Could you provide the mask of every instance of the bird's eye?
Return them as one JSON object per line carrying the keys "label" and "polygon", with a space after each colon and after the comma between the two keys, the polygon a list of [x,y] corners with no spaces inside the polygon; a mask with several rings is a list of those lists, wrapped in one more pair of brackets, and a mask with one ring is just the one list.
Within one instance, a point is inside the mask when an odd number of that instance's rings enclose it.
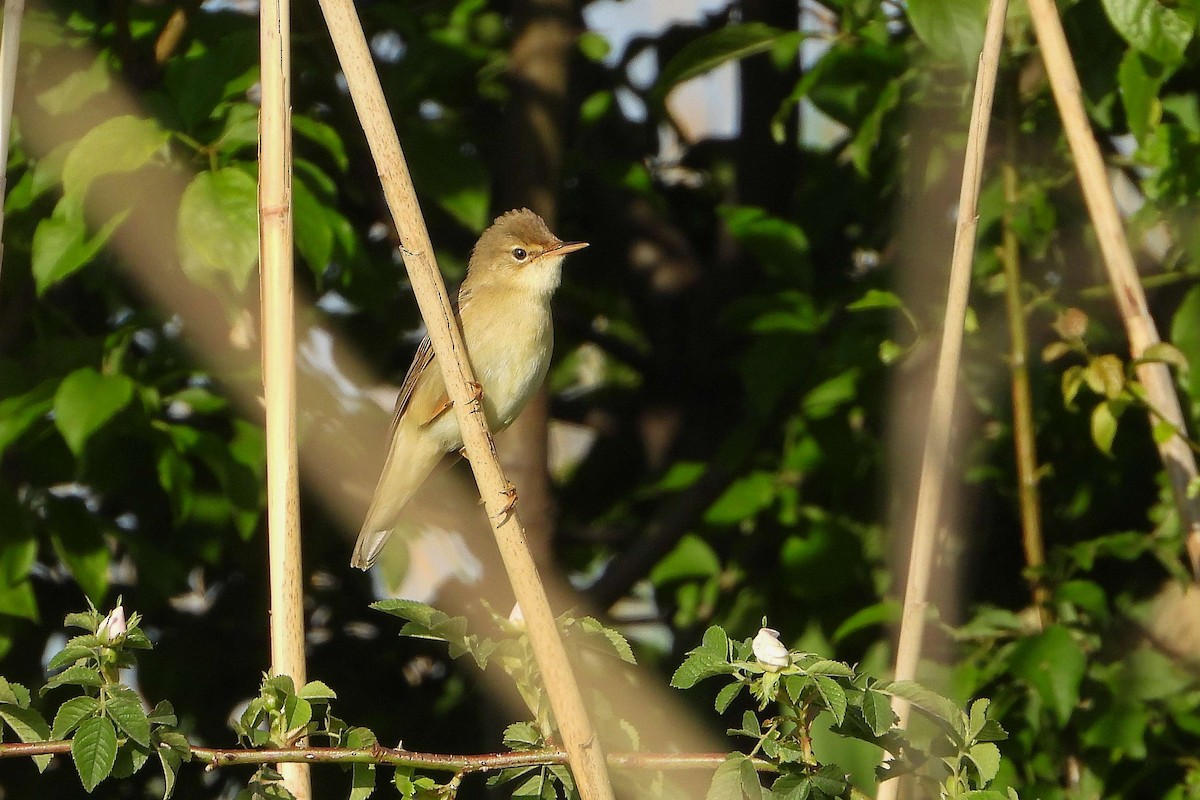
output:
{"label": "bird's eye", "polygon": [[511,252],[515,260],[519,261],[523,261],[527,258],[528,254],[526,250],[520,247],[514,247]]}

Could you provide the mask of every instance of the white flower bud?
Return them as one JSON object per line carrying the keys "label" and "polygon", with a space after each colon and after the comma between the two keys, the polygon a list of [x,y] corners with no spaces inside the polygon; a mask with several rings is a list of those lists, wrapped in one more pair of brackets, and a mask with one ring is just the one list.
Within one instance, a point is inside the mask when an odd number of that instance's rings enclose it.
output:
{"label": "white flower bud", "polygon": [[127,623],[123,606],[117,605],[101,622],[97,630],[97,636],[102,642],[110,643],[127,632]]}
{"label": "white flower bud", "polygon": [[770,671],[775,671],[790,666],[791,662],[789,650],[782,643],[779,638],[779,632],[770,628],[762,627],[752,642],[752,648],[755,658]]}

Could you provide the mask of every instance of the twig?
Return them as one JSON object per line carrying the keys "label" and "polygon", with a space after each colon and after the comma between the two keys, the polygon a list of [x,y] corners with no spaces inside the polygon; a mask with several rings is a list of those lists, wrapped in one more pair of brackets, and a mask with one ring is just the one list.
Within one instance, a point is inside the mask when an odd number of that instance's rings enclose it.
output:
{"label": "twig", "polygon": [[1013,432],[1023,546],[1032,594],[1032,600],[1042,627],[1047,623],[1047,603],[1049,596],[1041,571],[1045,562],[1041,516],[1035,428],[1033,420],[1028,361],[1029,346],[1025,323],[1025,307],[1021,296],[1020,247],[1018,238],[1013,226],[1013,215],[1018,193],[1018,178],[1016,169],[1011,160],[1015,155],[1016,120],[1010,117],[1008,124],[1008,161],[1002,166],[1005,202],[1001,255],[1006,281],[1006,311],[1009,323]]}
{"label": "twig", "polygon": [[351,0],[321,0],[320,3],[382,182],[384,193],[405,249],[401,249],[411,283],[459,423],[466,450],[516,599],[528,627],[532,646],[582,799],[607,800],[613,797],[602,749],[589,719],[578,684],[572,672],[518,514],[507,507],[506,480],[499,465],[484,414],[471,413],[477,402],[473,387],[477,385],[469,364],[461,332],[455,321],[411,179],[369,50]]}
{"label": "twig", "polygon": [[[1098,145],[1091,130],[1082,100],[1082,92],[1059,16],[1052,0],[1028,0],[1032,21],[1087,206],[1128,337],[1132,356],[1138,359],[1147,348],[1160,341],[1154,321],[1149,312],[1143,290],[1115,202]],[[1197,477],[1196,460],[1185,442],[1178,435],[1156,444],[1171,484],[1181,523],[1186,533],[1186,545],[1194,576],[1200,577],[1200,497],[1188,497],[1188,487]],[[1137,368],[1138,377],[1145,389],[1149,401],[1177,431],[1186,432],[1187,428],[1168,366],[1160,363],[1142,363]]]}
{"label": "twig", "polygon": [[0,268],[3,262],[3,249],[4,199],[6,195],[8,158],[16,75],[18,63],[19,41],[24,8],[24,0],[5,0],[4,7],[3,29],[0,35]]}
{"label": "twig", "polygon": [[[262,95],[260,120],[259,194],[260,267],[262,304],[264,397],[266,409],[267,494],[271,603],[271,648],[272,672],[290,676],[298,688],[306,682],[302,577],[298,498],[298,463],[296,433],[296,397],[291,176],[289,0],[270,0],[261,4],[260,47]],[[306,766],[280,766],[287,788],[299,800],[307,800],[312,795]]]}
{"label": "twig", "polygon": [[[1007,0],[992,0],[989,7],[983,50],[979,59],[958,209],[944,325],[926,431],[914,521],[908,575],[896,657],[895,679],[912,680],[916,674],[924,636],[925,614],[944,486],[948,480],[951,427],[978,221],[977,207],[984,157],[1003,38]],[[899,781],[883,782],[879,791],[879,800],[894,800],[899,790]],[[906,728],[911,706],[897,698],[893,702],[901,728]]]}

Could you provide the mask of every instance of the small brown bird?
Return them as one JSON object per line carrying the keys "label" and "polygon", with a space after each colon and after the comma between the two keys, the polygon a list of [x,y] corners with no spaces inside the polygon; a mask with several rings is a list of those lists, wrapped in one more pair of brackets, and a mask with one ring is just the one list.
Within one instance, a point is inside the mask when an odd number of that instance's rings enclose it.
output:
{"label": "small brown bird", "polygon": [[[563,242],[552,234],[541,217],[525,208],[500,215],[476,243],[458,297],[457,314],[473,369],[483,388],[482,402],[492,432],[503,430],[514,420],[546,377],[554,341],[549,302],[561,279],[562,258],[587,246],[586,242]],[[428,337],[422,341],[401,386],[391,429],[392,444],[352,556],[351,565],[365,570],[375,562],[407,503],[446,454],[462,449],[463,439]]]}

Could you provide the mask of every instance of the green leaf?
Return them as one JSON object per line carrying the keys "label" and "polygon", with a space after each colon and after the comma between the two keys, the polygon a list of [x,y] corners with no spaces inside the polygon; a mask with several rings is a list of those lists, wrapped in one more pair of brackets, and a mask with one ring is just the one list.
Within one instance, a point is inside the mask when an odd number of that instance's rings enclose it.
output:
{"label": "green leaf", "polygon": [[856,368],[851,368],[823,382],[806,394],[802,401],[802,408],[808,417],[815,420],[827,418],[839,408],[857,398],[857,383],[860,371]]}
{"label": "green leaf", "polygon": [[672,677],[671,687],[682,689],[690,688],[705,678],[722,674],[731,674],[734,670],[728,662],[729,642],[723,629],[717,626],[712,626],[705,631],[701,645],[690,651]]}
{"label": "green leaf", "polygon": [[1135,48],[1164,64],[1171,65],[1182,60],[1185,50],[1195,31],[1196,23],[1195,11],[1185,5],[1176,4],[1173,8],[1158,0],[1101,0],[1114,29]]}
{"label": "green leaf", "polygon": [[40,92],[36,96],[36,102],[44,111],[53,116],[57,116],[74,111],[92,97],[108,90],[111,84],[109,69],[107,65],[107,54],[98,55],[87,68],[71,70],[64,79],[51,88]]}
{"label": "green leaf", "polygon": [[[37,711],[31,708],[8,704],[0,704],[0,717],[14,732],[22,742],[33,742],[50,740],[51,728]],[[45,771],[51,760],[51,755],[41,755],[33,758],[39,772]]]}
{"label": "green leaf", "polygon": [[1134,50],[1129,50],[1122,59],[1118,72],[1118,84],[1128,126],[1139,142],[1144,142],[1151,125],[1157,123],[1161,113],[1161,105],[1158,100],[1158,95],[1163,83],[1169,75],[1160,63]]}
{"label": "green leaf", "polygon": [[104,375],[89,367],[85,367],[73,372],[63,379],[54,398],[55,423],[70,448],[77,456],[81,454],[88,439],[132,400],[135,386],[134,381],[123,375]]}
{"label": "green leaf", "polygon": [[1060,726],[1065,726],[1079,702],[1079,692],[1087,661],[1085,653],[1068,630],[1060,625],[1052,625],[1039,635],[1021,640],[1016,645],[1011,656],[1010,667],[1011,674],[1031,686],[1045,705],[1052,713]]}
{"label": "green leaf", "polygon": [[715,709],[719,714],[724,714],[737,696],[745,688],[745,684],[740,681],[736,681],[727,685],[720,690],[717,695],[714,703]]}
{"label": "green leaf", "polygon": [[136,695],[131,690],[115,691],[115,687],[110,687],[108,700],[105,705],[105,713],[130,739],[147,748],[150,744],[150,723]]}
{"label": "green leaf", "polygon": [[298,178],[293,181],[293,198],[295,220],[294,231],[296,247],[314,275],[318,279],[323,276],[333,257],[334,234],[322,202],[308,187],[303,180]]}
{"label": "green leaf", "polygon": [[257,262],[258,252],[257,183],[244,171],[231,167],[198,173],[185,190],[181,199],[178,222],[178,253],[184,272],[201,285],[222,288],[226,282],[239,292],[245,288]]}
{"label": "green leaf", "polygon": [[961,739],[965,739],[967,733],[964,715],[954,702],[912,681],[895,681],[875,686],[876,690],[905,700],[950,731],[955,733]]}
{"label": "green leaf", "polygon": [[509,725],[504,732],[503,741],[506,746],[513,750],[526,750],[538,748],[544,745],[544,740],[534,724],[530,722],[518,722]]}
{"label": "green leaf", "polygon": [[995,778],[999,770],[1001,759],[1001,755],[997,746],[990,742],[973,744],[967,755],[980,773],[981,785],[985,786]]}
{"label": "green leaf", "polygon": [[58,383],[54,378],[43,382],[28,392],[0,400],[0,455],[27,430],[37,421],[45,416],[52,408],[52,398]]}
{"label": "green leaf", "polygon": [[144,166],[168,141],[168,135],[152,120],[127,115],[111,118],[101,123],[84,135],[71,150],[64,163],[62,177],[64,196],[80,203],[90,184],[97,178],[107,174],[132,171]]}
{"label": "green leaf", "polygon": [[1120,396],[1125,385],[1125,373],[1123,361],[1113,355],[1108,354],[1094,357],[1085,369],[1084,378],[1090,388],[1097,394],[1109,399],[1114,399]]}
{"label": "green leaf", "polygon": [[344,172],[348,167],[349,161],[341,136],[334,127],[318,121],[302,114],[293,114],[292,119],[292,125],[295,133],[317,144],[329,153],[338,169]]}
{"label": "green leaf", "polygon": [[39,298],[48,289],[73,274],[93,260],[115,231],[129,214],[127,210],[116,214],[92,237],[88,239],[86,223],[82,217],[58,214],[56,210],[55,215],[42,220],[35,231],[32,244],[31,269]]}
{"label": "green leaf", "polygon": [[764,471],[755,471],[733,482],[705,513],[705,522],[714,525],[733,525],[754,517],[761,511],[769,507],[775,501],[777,488],[775,474]]}
{"label": "green leaf", "polygon": [[103,717],[98,717],[83,721],[72,741],[72,757],[85,790],[89,793],[112,772],[116,760],[117,742],[116,732],[111,721]]}
{"label": "green leaf", "polygon": [[819,693],[825,702],[834,719],[834,725],[841,725],[845,718],[847,703],[847,698],[844,688],[833,679],[825,675],[814,675],[814,681]]}
{"label": "green leaf", "polygon": [[313,714],[311,704],[303,698],[295,695],[291,695],[286,698],[284,707],[285,721],[285,729],[289,732],[296,731],[306,726],[311,722]]}
{"label": "green leaf", "polygon": [[6,615],[34,621],[38,621],[38,611],[37,602],[31,581],[23,580],[13,584],[5,582],[0,582],[0,615]]}
{"label": "green leaf", "polygon": [[[1187,353],[1200,353],[1200,286],[1194,286],[1187,292],[1171,320],[1171,340],[1180,351]],[[1200,401],[1200,363],[1188,370],[1184,377],[1188,393],[1194,402]],[[4,416],[0,413],[0,427]],[[0,442],[4,438],[0,436]]]}
{"label": "green leaf", "polygon": [[58,740],[67,738],[86,718],[96,716],[100,708],[98,699],[88,696],[82,696],[69,699],[58,710],[54,718],[51,734],[51,738]]}
{"label": "green leaf", "polygon": [[169,800],[173,796],[179,769],[183,760],[179,754],[170,748],[156,747],[155,751],[159,758],[164,774],[164,789],[163,800]]}
{"label": "green leaf", "polygon": [[578,36],[576,44],[582,54],[588,59],[595,62],[601,62],[607,57],[611,50],[611,46],[608,40],[600,33],[593,31],[585,31]]}
{"label": "green leaf", "polygon": [[871,289],[861,298],[847,305],[847,310],[856,311],[879,309],[904,309],[903,303],[895,292]]}
{"label": "green leaf", "polygon": [[[716,770],[705,796],[705,800],[743,800],[746,796],[742,770],[744,765],[748,765],[753,771],[753,763],[745,756],[739,753],[729,755]],[[757,794],[752,796],[756,798],[761,797],[761,787]],[[754,782],[757,786],[757,776]]]}
{"label": "green leaf", "polygon": [[17,706],[21,708],[28,708],[32,699],[29,690],[21,684],[12,682],[0,677],[0,704],[8,704]]}
{"label": "green leaf", "polygon": [[73,665],[62,672],[50,678],[40,691],[43,695],[50,690],[65,685],[74,685],[97,688],[104,684],[97,667],[81,665]]}
{"label": "green leaf", "polygon": [[1105,401],[1098,404],[1093,410],[1091,417],[1091,434],[1094,442],[1099,450],[1106,454],[1111,454],[1111,448],[1117,432],[1118,426],[1117,418],[1113,411],[1114,404],[1110,401]]}
{"label": "green leaf", "polygon": [[296,693],[301,697],[311,702],[331,701],[337,698],[336,693],[324,682],[317,680],[306,682],[306,684]]}
{"label": "green leaf", "polygon": [[853,678],[855,674],[853,669],[845,663],[833,660],[821,659],[804,668],[805,673],[812,675],[822,675]]}
{"label": "green leaf", "polygon": [[728,25],[698,38],[684,46],[662,69],[651,93],[651,97],[658,104],[662,103],[671,89],[680,83],[712,70],[726,62],[773,50],[777,45],[794,42],[797,47],[803,37],[797,32],[775,28],[759,22]]}
{"label": "green leaf", "polygon": [[889,731],[897,719],[888,698],[878,692],[868,689],[863,692],[861,708],[864,720],[875,736],[882,736]]}
{"label": "green leaf", "polygon": [[125,779],[137,773],[146,763],[149,759],[151,752],[150,748],[127,739],[118,748],[114,766],[110,774],[115,779]]}
{"label": "green leaf", "polygon": [[914,30],[918,36],[938,58],[955,62],[972,72],[982,50],[988,5],[988,0],[908,0],[907,13]]}
{"label": "green leaf", "polygon": [[717,554],[708,543],[698,536],[690,533],[683,536],[676,545],[652,570],[649,577],[652,583],[659,586],[675,581],[696,578],[710,577],[719,574],[721,566]]}
{"label": "green leaf", "polygon": [[366,800],[374,793],[376,786],[376,766],[372,764],[365,764],[359,763],[351,765],[351,789],[348,800]]}

